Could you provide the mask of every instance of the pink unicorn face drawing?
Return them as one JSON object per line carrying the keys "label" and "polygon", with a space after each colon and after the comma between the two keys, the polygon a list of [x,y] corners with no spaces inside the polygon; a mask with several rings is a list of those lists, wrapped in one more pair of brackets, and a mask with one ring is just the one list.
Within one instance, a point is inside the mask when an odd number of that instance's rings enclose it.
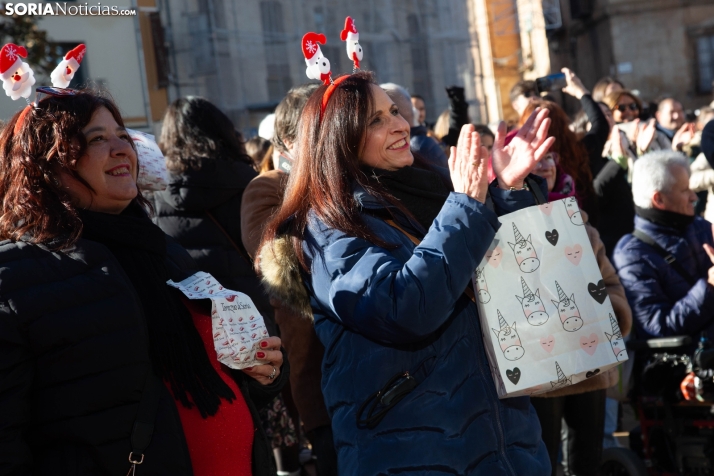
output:
{"label": "pink unicorn face drawing", "polygon": [[564,200],[566,211],[571,222],[575,225],[584,225],[580,211],[575,197],[570,197]]}
{"label": "pink unicorn face drawing", "polygon": [[628,357],[622,335],[618,325],[614,317],[610,313],[610,320],[613,332],[613,334],[605,333],[605,334],[609,341],[614,354],[618,362],[626,361]]}
{"label": "pink unicorn face drawing", "polygon": [[612,335],[606,332],[605,334],[609,341],[614,354],[616,357],[617,361],[621,362],[627,360],[627,355],[623,338],[619,335]]}
{"label": "pink unicorn face drawing", "polygon": [[583,327],[583,320],[580,315],[579,311],[574,298],[574,293],[569,298],[556,281],[556,286],[558,293],[559,301],[552,301],[554,305],[558,308],[558,313],[564,329],[569,332],[574,332]]}
{"label": "pink unicorn face drawing", "polygon": [[530,273],[534,271],[539,267],[540,263],[534,247],[533,247],[530,234],[525,239],[513,222],[514,235],[516,243],[507,242],[513,251],[520,270],[525,273]]}
{"label": "pink unicorn face drawing", "polygon": [[476,285],[478,292],[478,298],[481,303],[488,303],[492,297],[488,291],[488,288],[484,272],[484,268],[477,268],[476,273]]}
{"label": "pink unicorn face drawing", "polygon": [[522,358],[525,353],[525,351],[521,344],[521,340],[516,330],[516,325],[515,321],[510,327],[506,322],[498,309],[497,311],[499,319],[500,330],[492,329],[500,346],[505,358],[510,361],[514,361]]}
{"label": "pink unicorn face drawing", "polygon": [[523,297],[517,296],[516,297],[520,303],[527,321],[530,325],[537,326],[545,324],[549,317],[545,309],[544,304],[539,294],[539,289],[536,289],[535,294],[531,291],[522,277],[521,276],[521,281],[523,292]]}

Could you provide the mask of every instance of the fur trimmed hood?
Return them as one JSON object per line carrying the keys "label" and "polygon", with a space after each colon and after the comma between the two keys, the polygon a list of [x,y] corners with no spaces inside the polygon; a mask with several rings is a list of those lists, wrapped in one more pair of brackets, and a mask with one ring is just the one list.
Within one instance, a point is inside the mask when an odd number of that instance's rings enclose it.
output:
{"label": "fur trimmed hood", "polygon": [[295,313],[312,320],[313,316],[308,293],[301,276],[298,258],[288,236],[282,236],[264,244],[259,251],[258,261],[263,285],[271,299],[277,299],[286,307]]}

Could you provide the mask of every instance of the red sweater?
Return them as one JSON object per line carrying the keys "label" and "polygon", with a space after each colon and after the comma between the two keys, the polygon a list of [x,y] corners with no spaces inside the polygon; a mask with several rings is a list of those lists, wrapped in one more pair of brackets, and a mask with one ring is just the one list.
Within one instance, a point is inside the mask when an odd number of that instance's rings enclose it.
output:
{"label": "red sweater", "polygon": [[194,476],[252,476],[251,459],[254,434],[254,423],[248,407],[238,386],[226,369],[216,358],[212,335],[211,316],[192,303],[184,301],[194,320],[194,324],[202,339],[212,365],[236,396],[232,403],[222,400],[218,412],[204,420],[196,408],[188,409],[177,400],[176,404],[189,450]]}

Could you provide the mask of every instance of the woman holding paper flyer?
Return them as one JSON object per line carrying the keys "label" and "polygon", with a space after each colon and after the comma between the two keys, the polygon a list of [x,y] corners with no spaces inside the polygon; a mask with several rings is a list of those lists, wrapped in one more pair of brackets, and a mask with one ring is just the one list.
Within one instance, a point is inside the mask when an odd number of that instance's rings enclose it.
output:
{"label": "woman holding paper flyer", "polygon": [[189,255],[150,221],[136,185],[138,162],[134,146],[114,102],[93,92],[39,88],[36,103],[15,115],[0,134],[0,193],[4,198],[0,230],[0,314],[0,475],[90,474],[185,475],[260,475],[276,474],[266,437],[255,424],[258,406],[268,403],[280,390],[287,376],[278,337],[260,339],[256,365],[243,371],[231,370],[216,361],[208,300],[189,301],[166,281],[180,281],[197,272]]}
{"label": "woman holding paper flyer", "polygon": [[489,368],[470,281],[500,225],[497,216],[535,203],[523,180],[553,142],[545,136],[549,121],[545,110],[535,112],[508,146],[504,146],[505,124],[500,125],[493,150],[496,183],[488,185],[486,171],[487,153],[472,125],[465,126],[449,161],[451,181],[414,158],[409,148],[409,126],[385,92],[374,83],[371,73],[361,72],[335,79],[335,84],[321,87],[312,95],[303,112],[296,160],[281,209],[267,227],[260,253],[261,272],[273,295],[304,314],[314,314],[316,333],[325,346],[322,381],[326,405],[331,416],[340,475],[408,474],[550,475],[548,455],[540,437],[540,427],[528,397],[499,400]]}

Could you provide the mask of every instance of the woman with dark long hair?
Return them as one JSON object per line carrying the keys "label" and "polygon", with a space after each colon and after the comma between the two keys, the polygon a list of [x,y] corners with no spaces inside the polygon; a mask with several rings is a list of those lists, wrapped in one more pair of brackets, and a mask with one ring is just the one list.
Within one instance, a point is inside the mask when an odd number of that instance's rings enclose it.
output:
{"label": "woman with dark long hair", "polygon": [[196,271],[195,264],[185,251],[151,222],[136,184],[139,159],[114,102],[92,92],[44,88],[51,95],[14,116],[0,135],[0,193],[3,197],[0,236],[0,346],[0,475],[88,474],[124,475],[133,468],[140,475],[273,475],[275,470],[266,437],[253,427],[258,407],[266,404],[281,390],[285,377],[279,337],[263,339],[257,357],[261,364],[239,372],[220,365],[216,358],[211,327],[210,302],[188,300],[165,282],[185,279]]}
{"label": "woman with dark long hair", "polygon": [[[241,134],[236,130],[232,121],[214,104],[201,97],[191,96],[175,100],[168,108],[164,118],[159,144],[165,155],[170,178],[167,190],[154,193],[155,223],[165,232],[180,243],[195,260],[200,269],[210,273],[225,286],[250,295],[266,321],[270,335],[278,335],[274,320],[273,310],[253,268],[252,260],[241,240],[241,207],[245,189],[257,174],[245,149]],[[260,410],[262,424],[273,446],[279,470],[288,473],[299,471],[299,443],[295,426],[289,416],[283,398],[279,395],[272,404]]]}
{"label": "woman with dark long hair", "polygon": [[[504,147],[505,123],[500,126],[494,147],[494,169],[498,182],[488,186],[486,170],[487,153],[472,125],[465,126],[450,158],[451,182],[415,160],[409,148],[410,125],[400,116],[398,108],[374,82],[369,72],[336,78],[334,85],[321,87],[308,100],[301,119],[296,160],[280,210],[267,227],[259,256],[263,280],[283,303],[314,319],[316,333],[325,347],[322,382],[326,406],[331,416],[340,475],[391,474],[549,474],[550,467],[537,420],[528,397],[499,400],[486,356],[476,306],[469,295],[471,277],[499,228],[498,215],[534,204],[531,192],[523,188],[527,174],[549,148],[547,110],[536,112],[509,145]],[[535,187],[540,179],[528,178]]]}

